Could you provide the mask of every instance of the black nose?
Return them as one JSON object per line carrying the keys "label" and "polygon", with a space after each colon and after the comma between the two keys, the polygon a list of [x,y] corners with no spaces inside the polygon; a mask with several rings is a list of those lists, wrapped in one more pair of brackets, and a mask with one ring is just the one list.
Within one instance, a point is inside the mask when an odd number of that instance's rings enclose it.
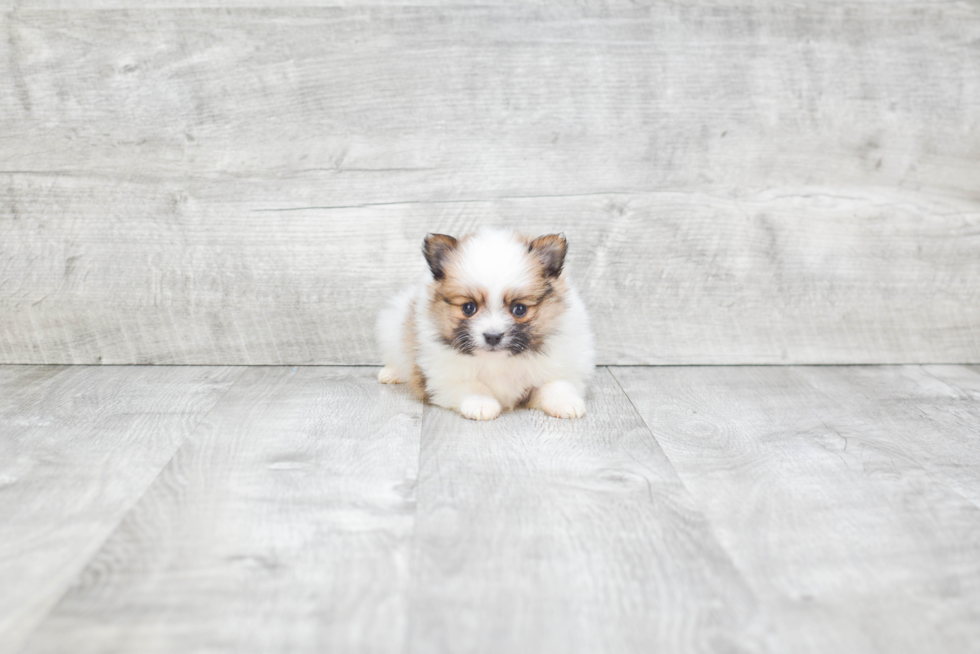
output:
{"label": "black nose", "polygon": [[503,333],[484,333],[483,335],[486,342],[490,347],[498,345],[501,341],[503,337]]}

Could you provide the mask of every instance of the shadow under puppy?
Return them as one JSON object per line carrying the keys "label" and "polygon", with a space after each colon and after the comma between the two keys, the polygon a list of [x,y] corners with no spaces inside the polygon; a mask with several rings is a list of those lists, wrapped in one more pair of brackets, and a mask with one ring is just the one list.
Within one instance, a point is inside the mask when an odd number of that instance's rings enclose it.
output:
{"label": "shadow under puppy", "polygon": [[595,365],[593,339],[585,307],[563,272],[567,245],[564,235],[548,235],[532,239],[509,231],[485,230],[459,239],[440,234],[428,234],[422,249],[430,270],[419,283],[396,296],[380,314],[377,325],[384,366],[377,378],[384,383],[408,383],[419,398],[460,412],[466,419],[494,420],[502,410],[526,405],[558,418],[584,417],[586,385]]}

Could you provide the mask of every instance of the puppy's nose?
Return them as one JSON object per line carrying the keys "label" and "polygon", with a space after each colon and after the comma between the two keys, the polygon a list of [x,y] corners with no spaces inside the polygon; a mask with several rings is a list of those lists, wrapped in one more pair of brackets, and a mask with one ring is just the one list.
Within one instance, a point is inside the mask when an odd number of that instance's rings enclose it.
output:
{"label": "puppy's nose", "polygon": [[498,345],[501,341],[503,337],[503,333],[484,333],[483,335],[485,340],[488,345],[492,347]]}

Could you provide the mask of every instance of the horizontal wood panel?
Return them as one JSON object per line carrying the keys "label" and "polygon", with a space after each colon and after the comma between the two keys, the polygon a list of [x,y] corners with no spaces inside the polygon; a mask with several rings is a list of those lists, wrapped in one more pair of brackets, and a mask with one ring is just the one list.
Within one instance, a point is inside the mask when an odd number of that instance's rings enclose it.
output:
{"label": "horizontal wood panel", "polygon": [[461,232],[489,222],[569,235],[574,274],[595,317],[600,363],[980,362],[978,291],[980,135],[980,14],[977,7],[853,4],[786,7],[721,3],[592,9],[565,7],[322,8],[205,10],[59,11],[20,9],[2,15],[9,38],[0,41],[0,74],[13,83],[0,90],[4,130],[0,166],[0,361],[19,363],[378,363],[370,327],[381,301],[422,268],[417,245],[426,231]]}
{"label": "horizontal wood panel", "polygon": [[[0,357],[14,362],[203,363],[220,360],[238,364],[372,364],[378,361],[373,338],[373,317],[388,296],[425,270],[419,250],[424,226],[456,234],[490,222],[542,233],[563,229],[570,242],[569,269],[592,313],[601,363],[971,362],[980,359],[980,230],[980,214],[968,203],[897,193],[844,197],[801,190],[725,197],[688,193],[535,198],[334,208],[300,208],[308,199],[304,185],[239,183],[217,190],[214,184],[103,184],[62,178],[45,184],[43,201],[59,215],[58,236],[36,238],[49,219],[24,212],[0,236],[18,245],[6,258]],[[108,209],[92,214],[91,194],[101,194]],[[132,219],[145,208],[167,219]]]}
{"label": "horizontal wood panel", "polygon": [[932,8],[861,4],[791,8],[708,3],[610,9],[486,7],[95,11],[16,11],[5,15],[9,34],[0,68],[14,83],[0,98],[5,118],[4,169],[116,175],[166,174],[287,176],[374,170],[428,173],[421,178],[374,177],[375,195],[356,194],[360,201],[405,200],[409,187],[431,199],[450,199],[480,191],[515,194],[648,189],[665,185],[839,183],[933,185],[975,192],[973,172],[980,147],[980,80],[974,44],[980,33],[979,10],[949,3]]}
{"label": "horizontal wood panel", "polygon": [[[85,5],[89,9],[162,9],[245,8],[268,9],[276,5],[270,0],[93,0]],[[407,7],[433,9],[458,8],[467,4],[458,0],[331,0],[290,0],[288,8],[310,8]],[[0,4],[0,9],[28,9],[61,10],[77,9],[78,5],[70,0],[3,0]],[[554,7],[564,5],[575,8],[587,5],[579,0],[481,0],[477,6],[522,7]],[[716,7],[725,8],[750,6],[785,6],[778,0],[757,0],[749,4],[745,0],[691,0],[684,5],[695,7]],[[591,4],[600,7],[657,7],[665,4],[663,0],[602,0]],[[815,0],[809,4],[820,6],[845,7],[878,4],[878,0]],[[916,7],[929,6],[942,3],[926,0],[895,0],[894,5],[903,5]]]}

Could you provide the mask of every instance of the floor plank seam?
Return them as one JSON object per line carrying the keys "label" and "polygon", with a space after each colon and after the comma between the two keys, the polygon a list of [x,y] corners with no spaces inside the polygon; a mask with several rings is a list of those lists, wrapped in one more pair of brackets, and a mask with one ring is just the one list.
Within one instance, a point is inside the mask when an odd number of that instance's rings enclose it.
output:
{"label": "floor plank seam", "polygon": [[670,458],[660,442],[657,438],[652,428],[647,422],[619,380],[610,368],[610,366],[604,366],[623,394],[626,398],[634,412],[635,416],[639,419],[655,442],[676,475],[681,485],[689,495],[691,491],[684,482],[679,473],[675,464]]}
{"label": "floor plank seam", "polygon": [[609,373],[628,401],[634,412],[655,442],[673,471],[682,489],[687,493],[703,520],[707,531],[727,558],[729,563],[751,592],[758,603],[763,604],[764,595],[751,576],[740,564],[734,553],[720,536],[713,522],[709,519],[708,514],[699,498],[686,483],[665,449],[657,438],[653,429],[639,410],[619,380],[609,366],[605,366]]}
{"label": "floor plank seam", "polygon": [[[44,624],[69,593],[73,590],[74,584],[103,549],[108,541],[112,538],[131,513],[139,504],[148,491],[153,487],[163,472],[168,467],[190,438],[194,436],[200,426],[238,383],[245,371],[243,366],[239,374],[202,417],[188,430],[187,435],[175,449],[173,453],[163,464],[154,476],[140,492],[135,494],[127,507],[121,513],[118,521],[92,551],[92,556],[81,565],[73,579],[56,598],[45,613],[43,619],[39,620],[35,628],[30,631],[22,646],[16,650],[19,654],[26,652],[32,638]],[[231,368],[236,366],[210,366],[218,368],[222,367]]]}
{"label": "floor plank seam", "polygon": [[418,538],[419,498],[418,492],[422,467],[422,454],[425,418],[431,407],[428,403],[423,402],[418,422],[418,451],[414,487],[413,491],[415,498],[412,516],[412,531],[409,543],[407,578],[405,589],[405,616],[404,631],[402,641],[401,654],[410,654],[410,636],[412,629],[412,603],[417,575],[419,555]]}

